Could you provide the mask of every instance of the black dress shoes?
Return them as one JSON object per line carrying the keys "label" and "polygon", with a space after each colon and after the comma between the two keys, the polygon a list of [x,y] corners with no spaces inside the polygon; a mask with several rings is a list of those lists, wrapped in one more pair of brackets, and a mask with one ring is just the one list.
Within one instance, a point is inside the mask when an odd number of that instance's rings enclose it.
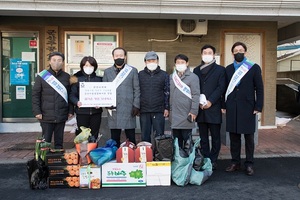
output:
{"label": "black dress shoes", "polygon": [[254,171],[252,166],[247,166],[246,169],[246,174],[249,176],[253,176],[254,175]]}
{"label": "black dress shoes", "polygon": [[232,172],[240,170],[240,164],[232,164],[228,167],[227,167],[225,171],[228,172]]}
{"label": "black dress shoes", "polygon": [[212,170],[216,170],[217,169],[217,165],[216,162],[213,162],[212,165]]}

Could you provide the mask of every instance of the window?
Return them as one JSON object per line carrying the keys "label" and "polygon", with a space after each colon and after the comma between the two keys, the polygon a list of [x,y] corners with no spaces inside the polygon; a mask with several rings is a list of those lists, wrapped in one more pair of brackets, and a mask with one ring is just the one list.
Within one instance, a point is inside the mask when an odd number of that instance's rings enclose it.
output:
{"label": "window", "polygon": [[119,32],[65,32],[65,36],[66,40],[65,42],[66,46],[65,51],[66,58],[65,62],[66,64],[66,71],[72,75],[73,74],[80,70],[79,66],[81,59],[85,56],[92,56],[96,59],[98,63],[98,67],[97,74],[102,76],[105,69],[113,65],[112,51],[114,48],[119,46]]}

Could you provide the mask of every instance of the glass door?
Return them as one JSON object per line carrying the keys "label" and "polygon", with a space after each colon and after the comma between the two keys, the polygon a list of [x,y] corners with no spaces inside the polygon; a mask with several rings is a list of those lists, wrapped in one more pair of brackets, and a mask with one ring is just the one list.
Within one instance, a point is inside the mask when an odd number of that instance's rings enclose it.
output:
{"label": "glass door", "polygon": [[32,88],[37,71],[38,59],[38,32],[1,32],[1,94],[2,92],[1,99],[2,122],[29,122],[35,120],[32,113],[31,99],[32,93]]}

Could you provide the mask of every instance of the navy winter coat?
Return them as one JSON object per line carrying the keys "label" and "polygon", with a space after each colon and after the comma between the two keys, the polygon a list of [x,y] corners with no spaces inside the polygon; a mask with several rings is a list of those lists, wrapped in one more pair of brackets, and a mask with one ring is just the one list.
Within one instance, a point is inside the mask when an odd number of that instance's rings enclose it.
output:
{"label": "navy winter coat", "polygon": [[[240,82],[228,96],[226,103],[226,131],[231,132],[243,134],[254,134],[256,124],[255,121],[257,115],[253,114],[254,110],[261,112],[263,108],[264,91],[260,65],[254,64],[253,66],[246,74],[241,80]],[[228,85],[235,71],[233,63],[226,67],[226,77],[227,83]]]}
{"label": "navy winter coat", "polygon": [[152,113],[154,112],[163,113],[165,109],[169,111],[169,106],[170,86],[169,75],[158,66],[158,68],[152,72],[146,67],[145,68],[145,69],[139,72],[140,96],[140,113]]}

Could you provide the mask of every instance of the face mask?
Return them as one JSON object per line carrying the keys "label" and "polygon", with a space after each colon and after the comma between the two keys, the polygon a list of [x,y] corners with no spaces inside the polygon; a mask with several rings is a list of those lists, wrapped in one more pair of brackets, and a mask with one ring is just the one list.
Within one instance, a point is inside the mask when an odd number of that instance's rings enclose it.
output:
{"label": "face mask", "polygon": [[86,74],[89,75],[93,73],[94,71],[94,67],[84,67],[83,69]]}
{"label": "face mask", "polygon": [[158,66],[157,63],[149,63],[146,65],[147,67],[150,71],[154,71],[157,67]]}
{"label": "face mask", "polygon": [[185,64],[177,64],[176,66],[176,70],[180,72],[184,72],[187,68],[187,65]]}
{"label": "face mask", "polygon": [[55,71],[60,71],[58,70],[62,69],[63,63],[61,62],[51,62],[51,68]]}
{"label": "face mask", "polygon": [[115,65],[120,66],[122,66],[124,64],[124,60],[126,59],[123,58],[118,58],[114,60],[115,64]]}
{"label": "face mask", "polygon": [[234,61],[241,62],[244,60],[244,53],[238,53],[234,54],[234,58],[236,60]]}
{"label": "face mask", "polygon": [[210,63],[213,59],[213,55],[202,55],[202,59],[204,63]]}

